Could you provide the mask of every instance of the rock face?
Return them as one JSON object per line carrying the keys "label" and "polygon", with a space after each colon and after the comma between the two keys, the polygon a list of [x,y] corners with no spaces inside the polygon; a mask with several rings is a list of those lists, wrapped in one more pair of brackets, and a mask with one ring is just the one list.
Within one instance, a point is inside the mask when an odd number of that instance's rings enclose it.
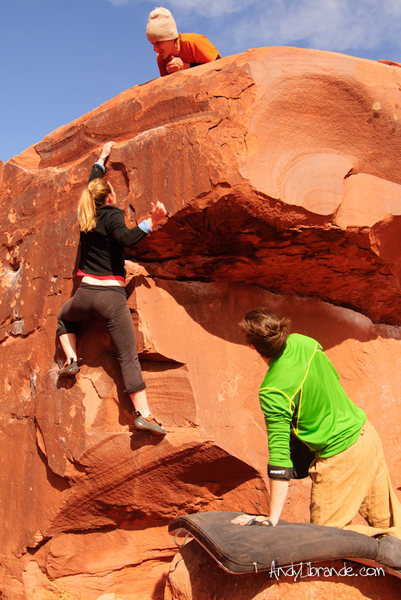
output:
{"label": "rock face", "polygon": [[[401,385],[401,247],[400,69],[391,66],[335,54],[284,48],[270,48],[251,51],[130,89],[80,119],[53,132],[40,143],[0,167],[2,301],[0,327],[2,381],[4,387],[0,428],[1,476],[0,590],[6,600],[29,600],[42,591],[66,589],[80,599],[95,600],[104,593],[126,600],[162,600],[168,567],[176,551],[165,525],[177,514],[202,510],[267,511],[266,471],[266,433],[256,394],[265,366],[245,344],[236,324],[248,309],[264,304],[293,318],[293,329],[320,339],[339,372],[348,394],[364,409],[381,434],[394,485],[401,487],[401,410],[399,400]],[[116,140],[107,175],[115,187],[129,225],[147,214],[151,201],[163,200],[171,216],[160,228],[130,251],[128,295],[151,406],[170,432],[162,441],[141,433],[129,434],[120,374],[107,335],[99,322],[85,324],[80,337],[81,372],[74,382],[57,381],[56,313],[73,291],[78,238],[76,204],[100,145],[110,139]],[[293,482],[283,518],[308,520],[308,481]],[[273,595],[254,598],[282,598],[288,590],[276,586]],[[340,583],[365,593],[366,583]],[[338,587],[332,585],[325,598],[338,597]],[[176,598],[170,587],[166,597]]]}

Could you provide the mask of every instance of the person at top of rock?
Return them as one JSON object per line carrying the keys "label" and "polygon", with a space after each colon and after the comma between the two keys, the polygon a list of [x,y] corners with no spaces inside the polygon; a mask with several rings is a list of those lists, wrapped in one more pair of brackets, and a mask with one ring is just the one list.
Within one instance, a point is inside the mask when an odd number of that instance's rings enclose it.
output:
{"label": "person at top of rock", "polygon": [[81,256],[77,275],[82,277],[81,283],[73,297],[66,302],[59,312],[57,334],[66,357],[66,362],[58,372],[59,376],[74,375],[79,371],[77,352],[77,334],[81,323],[92,316],[97,316],[105,322],[107,330],[117,350],[117,356],[121,369],[126,394],[130,395],[133,405],[134,427],[160,435],[165,435],[166,431],[150,412],[147,399],[146,388],[138,358],[133,323],[128,305],[125,287],[124,249],[138,242],[146,236],[167,214],[164,204],[159,201],[155,204],[151,203],[151,215],[131,229],[126,226],[123,211],[117,207],[117,198],[111,183],[103,179],[105,164],[112,150],[113,142],[108,142],[103,146],[98,161],[93,165],[87,186],[82,193],[79,201],[78,214],[80,234]]}
{"label": "person at top of rock", "polygon": [[157,61],[160,73],[162,77],[172,73],[193,67],[213,61],[222,57],[214,46],[205,36],[194,33],[189,33],[179,34],[173,17],[171,13],[168,9],[162,7],[158,7],[150,12],[146,30],[147,39],[153,44],[154,51],[157,52]]}
{"label": "person at top of rock", "polygon": [[[270,481],[270,514],[266,516],[240,515],[232,521],[238,525],[259,524],[276,527],[283,509],[294,467],[290,449],[290,436],[291,432],[316,455],[309,468],[312,485],[310,509],[311,523],[353,529],[372,536],[386,532],[401,540],[401,505],[391,485],[380,438],[363,411],[349,399],[339,381],[338,375],[318,342],[312,338],[295,333],[290,334],[290,321],[265,308],[249,311],[241,323],[248,345],[257,351],[269,368],[258,392],[267,427],[269,452],[268,473]],[[350,525],[358,511],[370,525]]]}

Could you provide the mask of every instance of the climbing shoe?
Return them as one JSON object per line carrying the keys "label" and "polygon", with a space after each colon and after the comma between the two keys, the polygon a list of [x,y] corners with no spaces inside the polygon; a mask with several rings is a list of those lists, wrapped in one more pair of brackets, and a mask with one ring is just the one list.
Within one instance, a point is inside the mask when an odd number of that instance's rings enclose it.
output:
{"label": "climbing shoe", "polygon": [[154,416],[150,414],[149,416],[145,418],[139,413],[137,413],[137,416],[134,421],[134,427],[137,429],[147,431],[157,435],[166,435],[167,432],[165,428],[163,428],[161,424],[156,420]]}
{"label": "climbing shoe", "polygon": [[74,375],[79,372],[79,369],[78,362],[73,360],[74,361],[66,361],[66,362],[63,366],[63,367],[58,370],[58,376],[69,375]]}

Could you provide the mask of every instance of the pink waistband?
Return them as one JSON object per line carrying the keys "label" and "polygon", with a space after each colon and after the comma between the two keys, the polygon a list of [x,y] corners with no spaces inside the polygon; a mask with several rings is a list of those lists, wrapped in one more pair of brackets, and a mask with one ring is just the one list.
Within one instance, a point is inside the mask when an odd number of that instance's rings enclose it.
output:
{"label": "pink waistband", "polygon": [[126,279],[122,276],[108,275],[103,276],[101,275],[96,275],[88,273],[86,273],[79,269],[77,272],[77,276],[83,277],[86,276],[92,277],[92,278],[100,280],[111,280],[120,281],[124,283]]}

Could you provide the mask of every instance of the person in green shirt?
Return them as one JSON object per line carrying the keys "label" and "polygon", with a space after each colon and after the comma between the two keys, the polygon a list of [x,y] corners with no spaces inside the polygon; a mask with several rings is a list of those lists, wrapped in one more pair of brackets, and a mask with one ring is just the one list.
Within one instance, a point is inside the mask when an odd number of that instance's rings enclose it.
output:
{"label": "person in green shirt", "polygon": [[[248,344],[257,351],[269,368],[260,388],[259,397],[267,428],[269,453],[268,472],[270,483],[270,514],[266,516],[241,515],[232,521],[239,525],[260,524],[270,526],[277,525],[287,496],[290,479],[294,476],[294,466],[290,449],[291,434],[312,451],[315,457],[309,469],[312,480],[311,505],[311,523],[348,528],[372,535],[390,533],[401,539],[401,506],[391,485],[379,436],[367,419],[366,414],[349,399],[339,381],[339,376],[318,342],[310,337],[290,332],[290,321],[265,308],[249,311],[240,325],[245,333]],[[368,526],[350,525],[357,511],[367,520]]]}

